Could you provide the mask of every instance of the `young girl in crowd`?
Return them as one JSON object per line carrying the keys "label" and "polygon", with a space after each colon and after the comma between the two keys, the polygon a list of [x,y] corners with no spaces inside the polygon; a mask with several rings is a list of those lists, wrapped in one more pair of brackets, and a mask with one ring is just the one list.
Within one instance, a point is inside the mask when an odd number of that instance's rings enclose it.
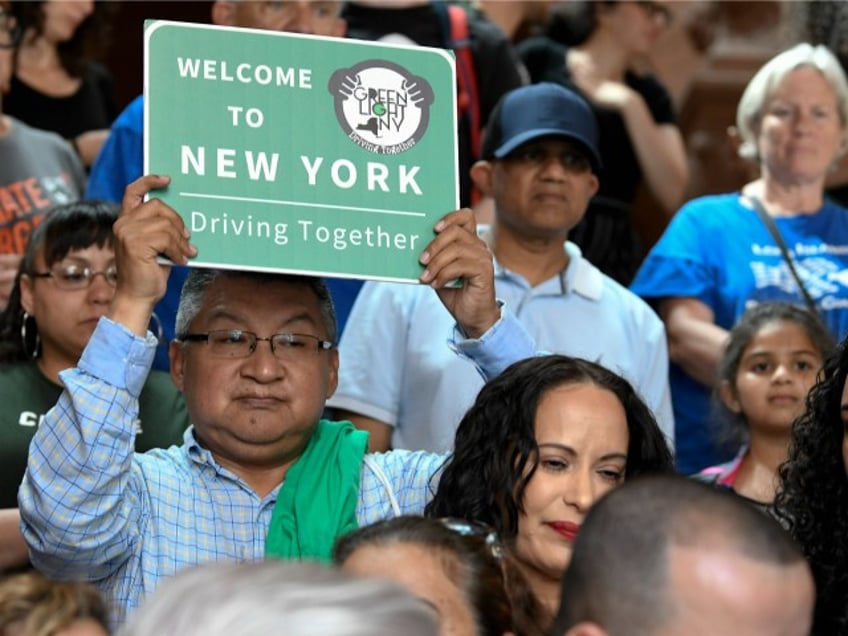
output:
{"label": "young girl in crowd", "polygon": [[780,489],[775,501],[778,513],[805,554],[815,577],[817,595],[813,634],[817,636],[848,634],[848,475],[848,388],[845,383],[848,372],[848,338],[825,363],[819,380],[810,392],[805,413],[794,422],[788,461],[780,469]]}
{"label": "young girl in crowd", "polygon": [[727,436],[741,446],[737,456],[729,462],[705,469],[697,476],[701,479],[727,487],[765,508],[770,508],[774,500],[778,479],[778,468],[787,458],[793,421],[804,412],[806,398],[825,359],[835,347],[832,337],[817,316],[804,309],[785,303],[763,303],[748,309],[729,333],[729,339],[719,364],[717,392],[722,411],[720,423],[725,425]]}

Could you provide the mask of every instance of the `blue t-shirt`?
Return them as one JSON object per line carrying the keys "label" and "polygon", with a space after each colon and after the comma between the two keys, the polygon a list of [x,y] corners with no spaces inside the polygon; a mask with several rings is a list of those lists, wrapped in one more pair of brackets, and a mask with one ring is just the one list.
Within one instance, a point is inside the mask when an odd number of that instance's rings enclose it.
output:
{"label": "blue t-shirt", "polygon": [[[767,228],[754,210],[742,204],[738,193],[701,197],[687,203],[675,216],[642,265],[630,288],[654,305],[667,296],[696,298],[712,309],[718,326],[729,330],[749,305],[769,301],[786,301],[805,307],[804,299],[779,249]],[[815,213],[773,218],[795,262],[797,271],[830,331],[839,340],[848,332],[848,210],[828,201]],[[711,412],[710,389],[693,379],[674,363],[670,365],[670,380],[676,427],[677,459],[679,471],[689,474],[731,458],[715,449],[709,424]]]}
{"label": "blue t-shirt", "polygon": [[[143,175],[143,117],[144,107],[143,96],[138,96],[124,110],[115,121],[109,135],[92,167],[87,186],[86,197],[120,203],[123,199],[125,187]],[[161,337],[154,361],[153,368],[169,370],[168,344],[175,335],[175,323],[180,293],[188,272],[188,267],[174,267],[168,281],[166,292],[154,309],[161,326]],[[328,279],[326,281],[334,302],[337,315],[339,336],[342,331],[354,301],[362,284],[359,280]],[[153,325],[155,333],[157,325]]]}

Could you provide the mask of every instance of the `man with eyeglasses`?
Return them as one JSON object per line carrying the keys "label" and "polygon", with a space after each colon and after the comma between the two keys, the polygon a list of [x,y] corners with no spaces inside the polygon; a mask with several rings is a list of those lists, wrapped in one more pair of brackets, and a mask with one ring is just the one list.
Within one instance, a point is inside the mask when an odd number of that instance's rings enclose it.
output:
{"label": "man with eyeglasses", "polygon": [[0,312],[6,307],[18,267],[29,237],[44,215],[53,205],[69,203],[80,199],[85,187],[85,171],[70,145],[57,134],[32,128],[2,112],[2,97],[9,89],[14,67],[14,55],[22,34],[22,27],[10,13],[11,2],[0,1]]}
{"label": "man with eyeglasses", "polygon": [[[335,317],[327,291],[319,279],[276,274],[192,269],[185,284],[177,317],[177,338],[170,346],[171,376],[183,394],[192,424],[181,446],[140,455],[132,452],[138,392],[151,366],[156,341],[147,331],[152,309],[165,290],[168,272],[157,260],[161,253],[182,266],[195,254],[184,223],[175,211],[154,197],[142,203],[147,192],[167,186],[168,177],[146,176],[129,185],[115,229],[118,282],[109,312],[100,321],[76,367],[60,374],[66,390],[34,435],[18,502],[33,565],[53,578],[79,578],[95,582],[111,602],[119,624],[163,578],[200,562],[257,560],[265,556],[328,560],[336,537],[361,525],[398,514],[421,514],[432,493],[431,480],[445,456],[407,452],[367,455],[367,436],[350,425],[319,420],[325,403],[336,387],[338,372]],[[492,257],[476,234],[472,211],[460,209],[435,224],[436,237],[421,254],[422,276],[457,320],[453,345],[460,353],[481,361],[481,371],[491,376],[534,350],[529,337],[494,298]],[[461,277],[461,288],[448,284]]]}

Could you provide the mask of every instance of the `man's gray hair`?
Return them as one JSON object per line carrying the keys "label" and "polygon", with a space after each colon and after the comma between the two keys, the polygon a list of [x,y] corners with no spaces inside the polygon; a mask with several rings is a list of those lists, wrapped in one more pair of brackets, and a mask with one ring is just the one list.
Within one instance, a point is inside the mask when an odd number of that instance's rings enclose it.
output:
{"label": "man's gray hair", "polygon": [[163,583],[137,611],[118,636],[263,636],[273,634],[292,636],[312,636],[318,634],[338,636],[437,636],[436,614],[430,606],[392,583],[377,579],[360,579],[339,570],[313,563],[268,560],[261,562],[208,564],[185,570]]}
{"label": "man's gray hair", "polygon": [[848,123],[848,83],[843,70],[838,60],[829,49],[821,45],[814,46],[807,43],[800,43],[778,54],[761,67],[748,84],[739,102],[737,110],[737,128],[742,140],[739,150],[740,157],[758,160],[757,131],[766,104],[780,84],[790,73],[799,68],[808,67],[818,70],[836,94],[838,114],[843,127]]}
{"label": "man's gray hair", "polygon": [[192,268],[187,277],[182,289],[176,320],[175,334],[178,339],[188,333],[190,325],[201,309],[205,291],[217,278],[222,276],[251,278],[257,280],[270,282],[281,281],[304,285],[314,293],[319,301],[321,316],[327,330],[328,340],[337,343],[337,322],[333,301],[324,281],[318,277],[283,274],[199,268]]}

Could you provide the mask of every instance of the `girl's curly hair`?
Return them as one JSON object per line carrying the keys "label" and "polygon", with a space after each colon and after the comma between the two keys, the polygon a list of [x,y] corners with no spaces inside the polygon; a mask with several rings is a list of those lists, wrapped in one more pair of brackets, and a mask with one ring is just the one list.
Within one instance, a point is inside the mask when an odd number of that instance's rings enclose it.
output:
{"label": "girl's curly hair", "polygon": [[801,547],[810,564],[816,581],[817,596],[813,634],[823,635],[848,634],[848,478],[842,450],[845,431],[841,411],[843,389],[848,375],[848,337],[827,360],[807,398],[806,412],[793,423],[793,437],[788,460],[780,467],[780,486],[776,500],[777,512]]}

